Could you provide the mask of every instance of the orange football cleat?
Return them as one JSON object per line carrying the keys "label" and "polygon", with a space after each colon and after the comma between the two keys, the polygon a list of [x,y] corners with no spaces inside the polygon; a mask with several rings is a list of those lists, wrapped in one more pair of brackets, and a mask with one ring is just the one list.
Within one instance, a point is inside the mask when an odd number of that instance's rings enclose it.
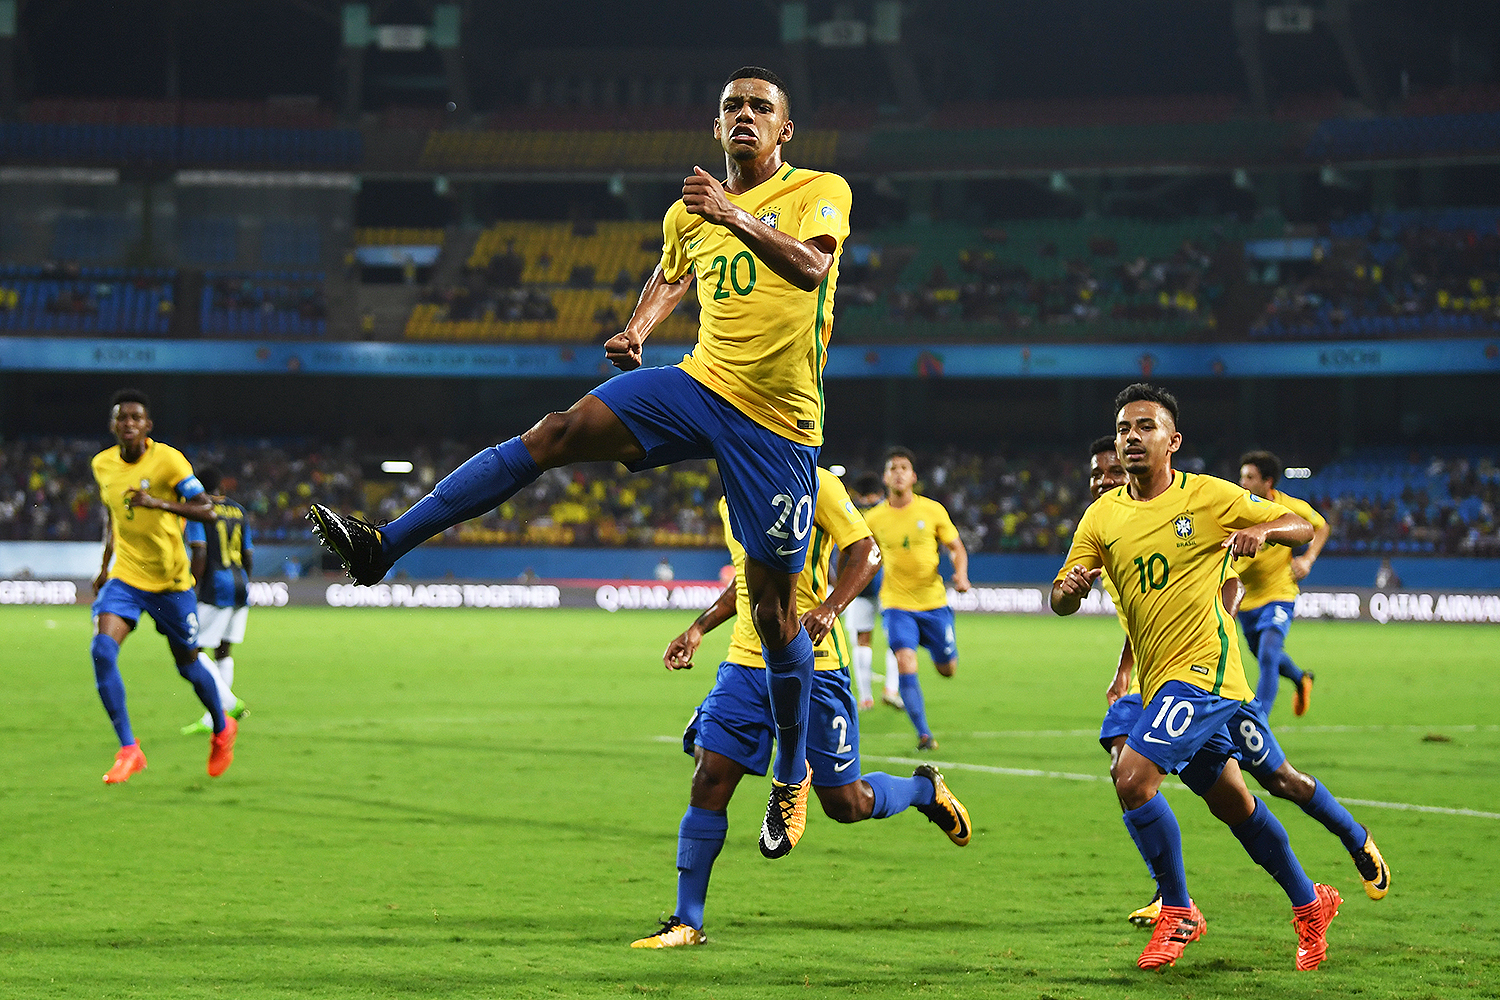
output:
{"label": "orange football cleat", "polygon": [[1306,714],[1310,706],[1313,685],[1315,677],[1311,671],[1304,671],[1303,676],[1295,687],[1293,705],[1294,716],[1300,717]]}
{"label": "orange football cleat", "polygon": [[103,777],[103,781],[108,784],[125,783],[134,773],[146,769],[147,761],[137,742],[120,748],[110,769]]}
{"label": "orange football cleat", "polygon": [[1138,968],[1151,969],[1166,965],[1175,965],[1176,960],[1181,957],[1187,945],[1199,939],[1206,931],[1206,920],[1195,903],[1187,907],[1162,906],[1150,940],[1137,960]]}
{"label": "orange football cleat", "polygon": [[1316,970],[1327,955],[1326,932],[1333,918],[1337,916],[1342,899],[1337,890],[1327,885],[1315,884],[1316,897],[1313,902],[1300,907],[1295,907],[1293,923],[1298,935],[1296,967],[1300,971]]}
{"label": "orange football cleat", "polygon": [[225,716],[225,729],[212,735],[210,741],[210,753],[207,768],[208,774],[212,777],[218,777],[228,769],[234,758],[234,747],[238,726],[237,722],[233,717]]}

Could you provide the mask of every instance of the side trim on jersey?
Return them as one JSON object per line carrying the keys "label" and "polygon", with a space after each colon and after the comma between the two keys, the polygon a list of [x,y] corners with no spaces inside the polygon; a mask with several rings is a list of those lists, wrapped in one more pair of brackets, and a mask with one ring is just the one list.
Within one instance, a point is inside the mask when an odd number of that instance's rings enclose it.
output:
{"label": "side trim on jersey", "polygon": [[1221,689],[1227,665],[1228,638],[1223,617],[1222,598],[1222,588],[1226,578],[1227,570],[1233,557],[1231,552],[1227,549],[1221,569],[1219,587],[1214,596],[1214,608],[1217,621],[1220,644],[1220,654],[1212,694],[1218,695]]}
{"label": "side trim on jersey", "polygon": [[823,340],[824,314],[829,275],[827,273],[818,288],[815,322],[815,373],[819,402],[819,428],[821,433],[823,427],[826,408],[824,395],[823,366],[824,345]]}

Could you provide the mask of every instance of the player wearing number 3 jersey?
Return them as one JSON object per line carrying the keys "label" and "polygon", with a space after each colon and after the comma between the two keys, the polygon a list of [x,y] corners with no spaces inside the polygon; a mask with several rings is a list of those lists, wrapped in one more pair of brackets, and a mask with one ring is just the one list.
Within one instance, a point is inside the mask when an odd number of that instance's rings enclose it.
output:
{"label": "player wearing number 3 jersey", "polygon": [[[745,576],[763,652],[779,739],[761,845],[767,858],[789,853],[801,832],[808,792],[805,731],[814,663],[813,646],[800,622],[793,589],[804,564],[813,515],[816,463],[823,432],[823,377],[841,249],[849,231],[850,189],[841,178],[785,163],[781,151],[794,135],[788,91],[777,75],[759,67],[742,67],[723,86],[713,130],[726,158],[724,181],[696,166],[683,182],[682,197],[664,218],[664,252],[624,330],[605,343],[606,358],[625,373],[602,384],[565,412],[549,414],[524,434],[475,455],[402,516],[381,528],[316,504],[308,512],[316,530],[358,583],[376,583],[412,548],[446,528],[484,514],[550,469],[584,461],[617,460],[636,471],[690,459],[716,459],[735,535],[748,551]],[[673,311],[696,278],[701,312],[700,342],[678,366],[642,368],[644,340]]]}
{"label": "player wearing number 3 jersey", "polygon": [[1230,557],[1255,555],[1265,544],[1298,545],[1312,536],[1309,523],[1222,480],[1176,472],[1170,460],[1182,443],[1175,397],[1153,386],[1136,383],[1116,398],[1116,449],[1130,481],[1099,498],[1082,517],[1067,559],[1052,588],[1051,605],[1056,614],[1073,615],[1102,571],[1117,587],[1145,704],[1116,765],[1115,784],[1127,827],[1159,885],[1163,906],[1150,940],[1137,961],[1142,969],[1171,964],[1206,930],[1206,921],[1188,893],[1177,819],[1159,791],[1163,776],[1174,771],[1226,822],[1252,858],[1277,880],[1292,901],[1298,936],[1297,969],[1315,969],[1327,953],[1326,931],[1342,900],[1334,888],[1314,884],[1305,874],[1279,821],[1245,786],[1226,727],[1252,696],[1241,667],[1237,639],[1220,594]]}

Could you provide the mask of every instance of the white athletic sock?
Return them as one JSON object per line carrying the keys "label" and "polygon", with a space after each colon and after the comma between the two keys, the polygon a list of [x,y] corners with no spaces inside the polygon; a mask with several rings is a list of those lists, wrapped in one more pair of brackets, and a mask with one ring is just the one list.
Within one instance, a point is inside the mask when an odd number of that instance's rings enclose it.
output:
{"label": "white athletic sock", "polygon": [[216,660],[220,678],[227,689],[232,686],[234,678],[234,660],[232,655],[227,655]]}
{"label": "white athletic sock", "polygon": [[873,652],[872,647],[856,644],[854,648],[854,677],[857,697],[860,702],[872,700],[872,668]]}
{"label": "white athletic sock", "polygon": [[236,698],[227,682],[220,672],[217,663],[204,652],[200,652],[198,659],[215,679],[222,710],[227,711],[232,710],[236,702]]}
{"label": "white athletic sock", "polygon": [[886,671],[884,677],[884,688],[886,693],[894,696],[899,695],[899,673],[896,656],[893,650],[886,649]]}

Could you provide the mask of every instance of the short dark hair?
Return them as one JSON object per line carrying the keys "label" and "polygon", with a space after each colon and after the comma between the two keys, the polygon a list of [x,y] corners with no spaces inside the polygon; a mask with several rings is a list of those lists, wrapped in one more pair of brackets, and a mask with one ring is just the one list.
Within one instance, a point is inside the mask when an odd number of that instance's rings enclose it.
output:
{"label": "short dark hair", "polygon": [[111,399],[110,407],[111,411],[123,403],[133,402],[138,403],[149,413],[151,409],[149,397],[141,390],[130,388],[126,388],[116,391]]}
{"label": "short dark hair", "polygon": [[882,465],[888,464],[892,459],[900,457],[905,458],[915,471],[917,467],[914,454],[907,448],[898,446],[892,448],[887,451]]}
{"label": "short dark hair", "polygon": [[1176,397],[1164,389],[1147,383],[1134,383],[1120,392],[1115,399],[1113,411],[1117,414],[1127,404],[1138,401],[1146,401],[1159,404],[1170,413],[1175,428],[1179,426],[1179,405]]}
{"label": "short dark hair", "polygon": [[859,475],[855,480],[853,485],[856,493],[860,495],[869,495],[883,492],[883,484],[879,476],[872,472],[866,472]]}
{"label": "short dark hair", "polygon": [[727,86],[737,80],[744,79],[758,79],[769,83],[781,93],[787,117],[791,118],[790,98],[788,89],[784,81],[774,71],[758,66],[743,66],[730,75],[723,86]]}
{"label": "short dark hair", "polygon": [[215,465],[205,465],[195,469],[196,476],[207,493],[218,494],[222,481],[222,471]]}
{"label": "short dark hair", "polygon": [[1254,465],[1260,473],[1263,478],[1270,482],[1278,482],[1282,476],[1284,470],[1283,463],[1276,455],[1267,450],[1253,450],[1242,455],[1239,460],[1239,466]]}
{"label": "short dark hair", "polygon": [[1111,435],[1107,436],[1102,436],[1094,440],[1090,446],[1088,454],[1090,459],[1096,454],[1107,451],[1112,453],[1116,451],[1115,437]]}

